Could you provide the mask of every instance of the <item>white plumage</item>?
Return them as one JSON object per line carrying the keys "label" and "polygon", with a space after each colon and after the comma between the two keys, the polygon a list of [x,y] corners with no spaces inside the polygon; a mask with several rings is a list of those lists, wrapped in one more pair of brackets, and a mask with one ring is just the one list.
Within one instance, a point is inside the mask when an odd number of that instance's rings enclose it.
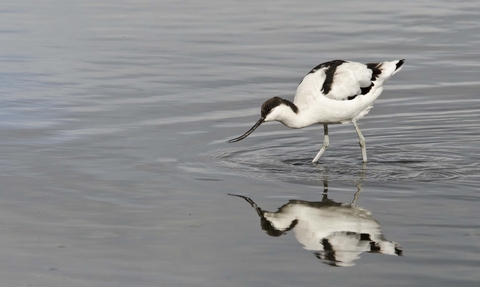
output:
{"label": "white plumage", "polygon": [[367,252],[401,256],[403,251],[400,245],[386,239],[382,232],[380,223],[372,217],[372,212],[360,207],[355,204],[356,198],[352,204],[338,203],[329,199],[325,192],[322,201],[312,202],[300,200],[291,200],[282,206],[275,212],[271,212],[261,209],[253,200],[246,196],[230,194],[244,199],[254,207],[261,219],[261,226],[270,236],[279,236],[291,230],[295,233],[296,239],[308,250],[312,251],[320,259],[325,260],[328,264],[336,266],[352,266],[361,253]]}
{"label": "white plumage", "polygon": [[329,146],[328,124],[341,124],[351,122],[353,123],[359,137],[363,161],[367,163],[365,140],[358,126],[356,121],[367,114],[382,91],[384,82],[396,73],[401,70],[404,60],[388,61],[377,63],[365,64],[340,60],[333,60],[319,65],[312,69],[304,78],[297,89],[293,103],[285,99],[274,97],[266,101],[261,108],[261,118],[251,129],[241,136],[229,141],[230,143],[239,141],[245,138],[264,122],[276,120],[291,128],[301,128],[315,124],[324,124],[324,143],[312,162],[316,162]]}

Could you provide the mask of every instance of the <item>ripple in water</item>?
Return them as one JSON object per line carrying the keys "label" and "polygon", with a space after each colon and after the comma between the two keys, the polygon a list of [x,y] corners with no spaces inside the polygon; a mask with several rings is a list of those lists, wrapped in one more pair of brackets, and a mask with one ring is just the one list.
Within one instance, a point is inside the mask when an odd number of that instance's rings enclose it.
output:
{"label": "ripple in water", "polygon": [[[340,148],[330,149],[323,155],[319,163],[313,165],[311,161],[317,150],[309,146],[292,143],[283,145],[281,140],[257,145],[249,148],[245,147],[214,150],[203,155],[211,168],[238,175],[272,180],[277,179],[293,182],[318,182],[323,180],[326,174],[331,180],[356,180],[360,176],[370,181],[416,181],[420,182],[458,179],[466,181],[470,181],[478,179],[480,172],[479,164],[473,160],[469,162],[466,158],[438,148],[427,148],[419,146],[399,144],[385,145],[369,145],[369,163],[362,164],[360,149],[356,146],[344,146]],[[203,171],[209,173],[209,168],[205,167]],[[202,172],[202,168],[195,171]]]}

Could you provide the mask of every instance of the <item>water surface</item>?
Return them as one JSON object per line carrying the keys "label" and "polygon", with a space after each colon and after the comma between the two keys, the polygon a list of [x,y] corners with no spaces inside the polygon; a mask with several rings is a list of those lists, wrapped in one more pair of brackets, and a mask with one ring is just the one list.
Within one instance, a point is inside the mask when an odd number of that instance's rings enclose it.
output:
{"label": "water surface", "polygon": [[[480,135],[477,122],[480,112],[479,87],[479,4],[475,1],[372,1],[331,3],[327,1],[278,1],[274,3],[253,1],[78,1],[66,4],[62,1],[24,1],[6,1],[0,9],[0,102],[0,181],[2,185],[0,208],[1,272],[2,283],[9,286],[306,286],[318,285],[361,286],[478,286],[480,261],[479,189]],[[245,132],[258,118],[260,105],[273,95],[291,99],[301,78],[316,64],[334,59],[369,62],[406,58],[404,69],[390,80],[369,114],[358,123],[367,141],[368,164],[363,165],[353,125],[330,126],[330,147],[317,165],[309,163],[321,146],[323,129],[320,125],[293,131],[277,123],[264,124],[248,138],[234,145],[225,142]],[[379,224],[371,231],[336,230],[328,240],[360,238],[359,245],[335,251],[355,258],[343,267],[333,267],[326,251],[308,249],[294,227],[274,237],[262,228],[260,215],[243,199],[228,194],[246,196],[260,208],[273,213],[290,202],[317,207],[324,197],[324,183],[328,183],[328,200],[358,211],[352,212]],[[368,233],[396,243],[402,251],[401,256],[388,256],[369,248]]]}

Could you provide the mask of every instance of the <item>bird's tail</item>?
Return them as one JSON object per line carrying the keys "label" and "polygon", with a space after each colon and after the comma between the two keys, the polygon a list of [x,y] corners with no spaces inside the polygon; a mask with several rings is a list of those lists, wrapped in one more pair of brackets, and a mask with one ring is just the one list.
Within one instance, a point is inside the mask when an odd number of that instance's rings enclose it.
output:
{"label": "bird's tail", "polygon": [[401,70],[405,60],[401,58],[401,60],[390,61],[386,61],[384,62],[367,64],[368,67],[373,70],[372,78],[373,82],[377,82],[383,83],[395,74]]}
{"label": "bird's tail", "polygon": [[390,63],[394,63],[395,65],[395,70],[392,75],[392,76],[401,70],[405,61],[405,59],[400,59],[402,60],[398,60],[390,62]]}

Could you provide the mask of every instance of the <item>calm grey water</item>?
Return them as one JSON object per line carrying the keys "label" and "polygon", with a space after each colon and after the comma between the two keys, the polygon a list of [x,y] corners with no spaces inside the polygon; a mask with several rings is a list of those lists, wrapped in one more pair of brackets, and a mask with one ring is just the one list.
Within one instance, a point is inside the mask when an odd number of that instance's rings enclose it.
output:
{"label": "calm grey water", "polygon": [[[480,4],[476,1],[190,1],[6,1],[0,5],[0,255],[1,286],[478,286],[480,262],[480,135],[478,122],[480,111]],[[370,163],[363,165],[353,125],[330,126],[330,148],[316,165],[309,164],[324,139],[321,125],[293,131],[277,123],[265,124],[247,139],[232,145],[225,141],[243,133],[258,119],[260,103],[274,95],[292,99],[298,82],[313,66],[335,58],[367,62],[407,58],[403,70],[392,78],[371,113],[359,122],[365,136]],[[285,227],[281,233],[264,224],[268,218]],[[321,239],[334,250],[317,250]],[[387,255],[395,245],[399,255]],[[328,184],[328,194],[324,194],[324,184]]]}

